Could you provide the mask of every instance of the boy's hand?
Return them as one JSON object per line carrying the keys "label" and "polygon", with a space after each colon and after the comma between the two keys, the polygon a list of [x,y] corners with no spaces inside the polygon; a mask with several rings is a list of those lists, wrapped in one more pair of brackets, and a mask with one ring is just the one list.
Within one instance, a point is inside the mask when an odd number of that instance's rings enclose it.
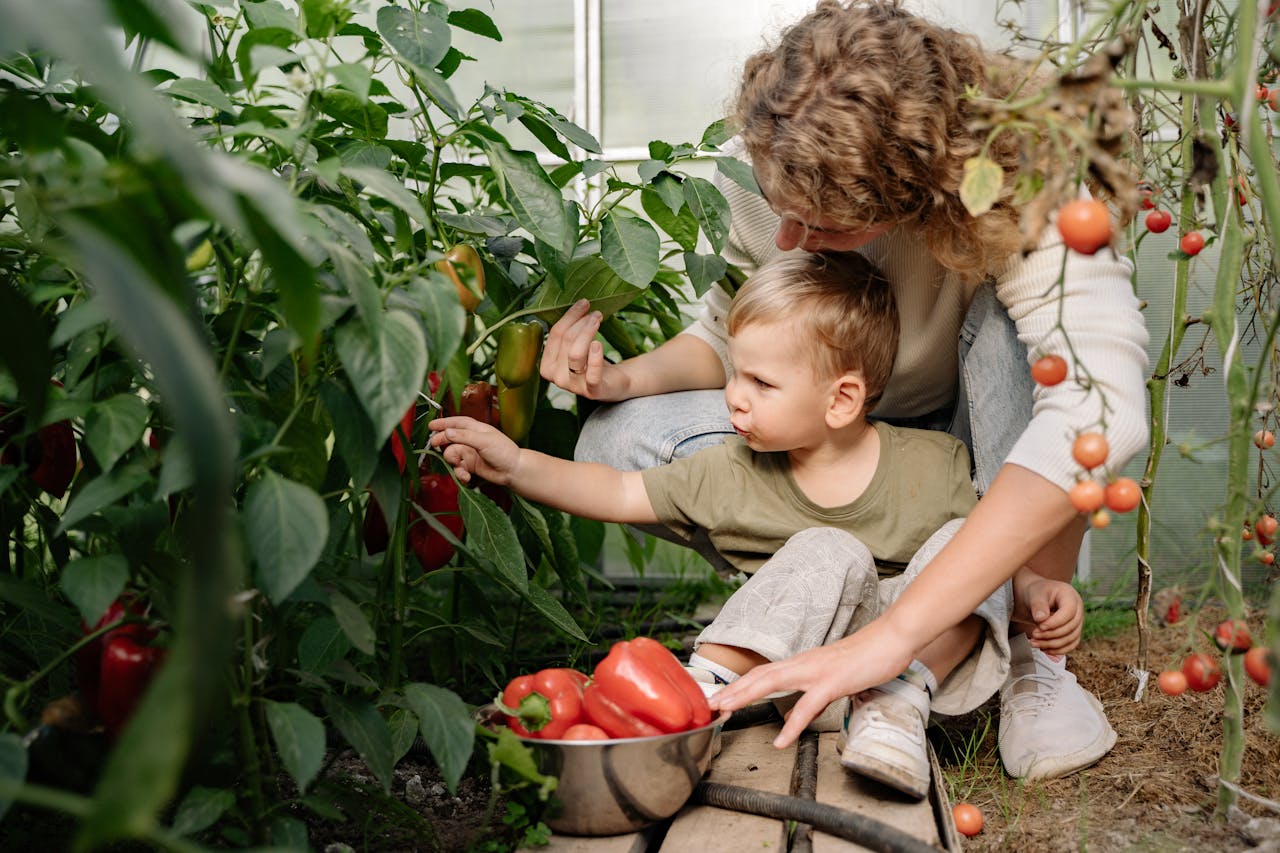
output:
{"label": "boy's hand", "polygon": [[462,483],[470,482],[473,474],[495,484],[509,485],[520,455],[520,448],[497,428],[468,417],[458,416],[434,419],[428,426],[433,432],[429,442],[431,446],[442,450],[445,461],[453,467],[455,474]]}
{"label": "boy's hand", "polygon": [[1079,644],[1082,633],[1084,611],[1083,602],[1079,594],[1070,584],[1041,577],[1027,570],[1020,584],[1015,584],[1015,590],[1020,606],[1016,610],[1029,615],[1035,627],[1027,632],[1032,645],[1050,655],[1063,655],[1075,649]]}

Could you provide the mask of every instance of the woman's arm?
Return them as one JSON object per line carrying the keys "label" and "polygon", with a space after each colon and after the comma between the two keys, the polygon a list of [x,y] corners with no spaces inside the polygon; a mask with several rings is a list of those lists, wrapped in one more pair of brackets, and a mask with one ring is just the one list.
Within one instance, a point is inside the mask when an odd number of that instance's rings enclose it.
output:
{"label": "woman's arm", "polygon": [[679,334],[653,350],[615,365],[605,361],[602,344],[595,339],[602,320],[602,314],[591,310],[587,300],[581,300],[570,308],[549,332],[540,367],[542,377],[566,390],[590,399],[610,402],[683,390],[723,388],[726,380],[725,367],[716,350],[702,338],[689,334]]}

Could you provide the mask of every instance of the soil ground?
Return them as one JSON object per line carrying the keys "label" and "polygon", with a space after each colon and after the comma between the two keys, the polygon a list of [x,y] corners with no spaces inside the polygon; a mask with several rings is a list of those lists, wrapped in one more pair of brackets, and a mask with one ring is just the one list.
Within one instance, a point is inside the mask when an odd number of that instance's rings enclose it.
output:
{"label": "soil ground", "polygon": [[[1069,666],[1084,686],[1099,696],[1119,737],[1115,749],[1093,767],[1067,778],[1023,784],[1006,776],[998,759],[995,706],[929,730],[944,769],[953,803],[964,799],[980,807],[986,817],[983,832],[965,842],[966,851],[1214,851],[1280,851],[1280,737],[1263,729],[1264,690],[1248,682],[1245,706],[1246,745],[1239,785],[1244,792],[1269,804],[1241,796],[1238,809],[1226,821],[1215,818],[1219,753],[1222,740],[1223,688],[1171,697],[1159,692],[1152,678],[1143,701],[1133,701],[1137,680],[1130,668],[1137,659],[1137,631],[1131,625],[1113,636],[1088,640],[1070,658]],[[487,831],[483,831],[489,788],[484,778],[466,778],[456,796],[445,791],[427,759],[408,757],[397,769],[395,795],[433,827],[435,837],[373,830],[367,820],[332,826],[326,842],[318,831],[312,836],[318,850],[336,842],[360,851],[508,850],[515,843],[502,821],[506,804],[498,803]],[[1175,668],[1194,642],[1203,644],[1222,614],[1209,607],[1175,625],[1151,628],[1150,668]],[[1261,634],[1261,617],[1250,620],[1256,636]]]}

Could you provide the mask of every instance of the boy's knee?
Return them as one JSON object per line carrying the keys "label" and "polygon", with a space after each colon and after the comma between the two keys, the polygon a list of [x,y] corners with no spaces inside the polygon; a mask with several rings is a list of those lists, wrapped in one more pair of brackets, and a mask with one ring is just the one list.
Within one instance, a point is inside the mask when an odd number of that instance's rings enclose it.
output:
{"label": "boy's knee", "polygon": [[816,527],[803,530],[791,536],[774,557],[785,556],[793,571],[827,572],[837,571],[843,574],[860,571],[875,573],[874,561],[867,546],[847,531],[829,527]]}

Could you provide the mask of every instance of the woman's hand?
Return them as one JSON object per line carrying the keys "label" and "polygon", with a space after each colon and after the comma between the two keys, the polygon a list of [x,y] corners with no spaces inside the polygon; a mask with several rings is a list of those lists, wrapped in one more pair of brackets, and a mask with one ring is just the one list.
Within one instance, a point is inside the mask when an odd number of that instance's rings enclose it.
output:
{"label": "woman's hand", "polygon": [[721,710],[737,710],[772,693],[802,691],[802,695],[787,717],[781,732],[774,741],[774,747],[783,748],[795,741],[809,723],[833,701],[885,682],[895,677],[907,668],[915,653],[898,636],[882,616],[853,634],[828,645],[802,652],[786,660],[754,668],[710,698],[711,708]]}
{"label": "woman's hand", "polygon": [[604,316],[598,311],[591,311],[589,300],[583,299],[571,306],[549,331],[540,365],[540,372],[543,378],[565,390],[593,400],[606,401],[624,400],[630,397],[630,383],[626,371],[607,362],[604,357],[603,345],[595,339]]}

